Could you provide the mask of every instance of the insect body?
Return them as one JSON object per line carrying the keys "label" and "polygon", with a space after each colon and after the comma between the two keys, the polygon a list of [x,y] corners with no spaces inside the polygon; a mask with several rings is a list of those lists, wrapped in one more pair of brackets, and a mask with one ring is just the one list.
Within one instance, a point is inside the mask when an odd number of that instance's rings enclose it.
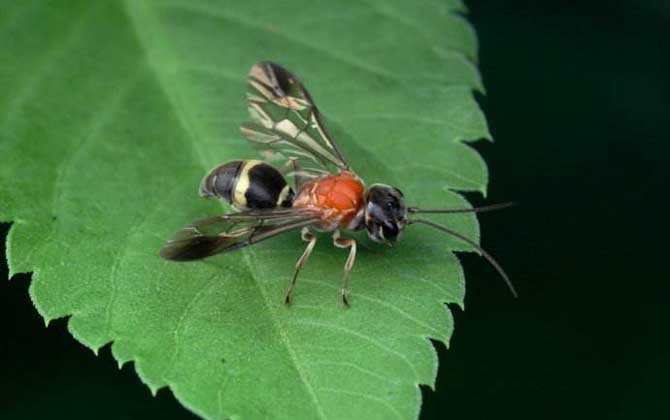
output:
{"label": "insect body", "polygon": [[[199,220],[181,230],[162,247],[160,254],[164,259],[180,261],[196,260],[245,247],[285,232],[301,229],[301,238],[308,243],[297,263],[294,274],[285,296],[285,303],[290,303],[293,289],[300,271],[307,261],[318,239],[310,230],[333,232],[333,242],[336,247],[350,249],[345,263],[341,299],[348,306],[347,290],[349,274],[355,261],[357,245],[355,239],[342,237],[340,232],[365,230],[372,241],[390,244],[399,239],[404,228],[411,223],[426,224],[464,241],[480,252],[501,275],[514,295],[515,291],[506,274],[494,259],[473,241],[446,227],[427,220],[407,216],[422,213],[453,213],[486,211],[507,206],[498,205],[469,209],[426,210],[405,206],[403,193],[396,187],[375,183],[366,190],[363,182],[351,169],[321,122],[320,114],[309,94],[297,78],[279,65],[269,62],[261,62],[252,67],[249,74],[247,102],[252,121],[241,124],[241,131],[245,138],[266,155],[280,155],[286,162],[283,172],[267,163],[255,160],[235,160],[216,167],[203,179],[200,189],[201,196],[223,198],[238,212]],[[295,189],[288,185],[284,175],[292,176]]]}

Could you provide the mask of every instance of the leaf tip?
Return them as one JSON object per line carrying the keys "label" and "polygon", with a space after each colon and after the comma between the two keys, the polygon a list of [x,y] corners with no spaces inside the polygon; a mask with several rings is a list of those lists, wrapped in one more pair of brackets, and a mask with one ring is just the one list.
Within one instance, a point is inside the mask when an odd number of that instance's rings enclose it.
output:
{"label": "leaf tip", "polygon": [[148,389],[149,387],[150,392],[154,398],[156,397],[158,392],[161,388],[162,387],[155,386],[149,383],[147,383]]}

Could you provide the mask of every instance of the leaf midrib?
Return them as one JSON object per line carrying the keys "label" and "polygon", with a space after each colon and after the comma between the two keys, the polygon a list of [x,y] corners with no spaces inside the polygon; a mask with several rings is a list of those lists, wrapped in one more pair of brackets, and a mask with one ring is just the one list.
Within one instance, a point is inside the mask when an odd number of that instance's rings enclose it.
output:
{"label": "leaf midrib", "polygon": [[[181,102],[160,70],[161,67],[154,62],[139,25],[137,16],[133,9],[144,17],[142,27],[151,30],[154,35],[153,39],[163,43],[164,47],[169,46],[164,41],[164,35],[160,32],[160,27],[147,2],[136,2],[132,0],[125,0],[123,4],[131,26],[141,47],[150,67],[156,75],[160,86],[174,110],[176,116],[189,139],[189,142],[199,161],[205,171],[209,169],[206,163],[205,154],[198,145],[197,139],[202,137],[196,125],[190,119]],[[307,392],[315,405],[319,418],[326,420],[326,415],[313,387],[305,375],[303,367],[299,361],[291,343],[290,338],[282,326],[265,289],[254,272],[250,258],[250,250],[241,254],[249,274],[253,279],[263,299],[273,326],[286,348],[288,354]]]}

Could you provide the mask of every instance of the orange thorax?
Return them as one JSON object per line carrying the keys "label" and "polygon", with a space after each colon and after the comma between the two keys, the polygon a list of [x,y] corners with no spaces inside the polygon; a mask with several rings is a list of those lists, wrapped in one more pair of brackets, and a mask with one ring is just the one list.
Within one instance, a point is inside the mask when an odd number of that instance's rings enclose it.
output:
{"label": "orange thorax", "polygon": [[314,207],[323,210],[323,228],[346,228],[355,216],[364,208],[364,185],[354,174],[345,171],[335,175],[330,175],[304,184],[293,203],[293,207]]}

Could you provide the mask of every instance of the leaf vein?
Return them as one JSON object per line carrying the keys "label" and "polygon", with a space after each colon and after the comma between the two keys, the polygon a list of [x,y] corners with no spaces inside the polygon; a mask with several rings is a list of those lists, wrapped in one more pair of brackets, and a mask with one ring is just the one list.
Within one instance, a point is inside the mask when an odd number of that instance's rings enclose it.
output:
{"label": "leaf vein", "polygon": [[[286,41],[308,49],[316,53],[327,57],[352,67],[364,70],[368,72],[390,80],[404,81],[395,74],[391,72],[371,65],[354,57],[339,53],[335,53],[335,49],[330,48],[326,48],[307,42],[302,39],[277,30],[272,33],[274,34],[283,37]],[[204,6],[199,3],[197,7],[192,3],[185,3],[174,6],[193,13],[216,17],[222,20],[226,20],[256,30],[264,31],[268,29],[258,22],[243,16],[233,14],[228,11],[224,12],[215,8]]]}
{"label": "leaf vein", "polygon": [[[385,302],[377,298],[358,292],[351,292],[349,295],[358,297],[393,311],[399,314],[403,317],[415,323],[417,326],[422,327],[431,331],[439,336],[438,330],[431,326],[417,319],[410,314],[395,305]],[[334,289],[340,289],[336,286],[315,280],[306,279],[302,282],[317,284]]]}
{"label": "leaf vein", "polygon": [[321,322],[310,320],[292,320],[292,323],[298,325],[305,325],[317,328],[330,328],[355,337],[368,342],[390,354],[395,356],[408,366],[415,376],[415,380],[419,380],[420,376],[414,365],[411,362],[405,355],[392,348],[386,344],[361,333],[342,326]]}
{"label": "leaf vein", "polygon": [[322,365],[325,366],[332,366],[347,367],[351,368],[368,375],[389,383],[394,381],[393,379],[387,376],[362,367],[360,365],[350,362],[344,362],[322,361],[315,361],[313,362],[308,362],[309,365],[316,366]]}
{"label": "leaf vein", "polygon": [[180,332],[184,324],[187,317],[191,314],[191,310],[204,294],[216,283],[215,281],[218,277],[218,273],[214,273],[201,287],[199,291],[194,294],[184,307],[184,308],[175,326],[173,334],[175,345],[175,347],[170,364],[174,370],[178,359],[179,351],[181,345]]}
{"label": "leaf vein", "polygon": [[91,2],[92,6],[83,13],[80,14],[74,22],[71,21],[66,34],[62,42],[53,42],[53,47],[44,53],[38,70],[29,73],[27,79],[18,90],[11,101],[8,105],[5,117],[0,125],[6,127],[13,121],[17,120],[17,115],[21,110],[23,104],[37,95],[40,84],[52,69],[58,57],[69,51],[81,37],[81,32],[85,29],[88,22],[87,18],[95,12],[105,2]]}
{"label": "leaf vein", "polygon": [[[265,289],[260,282],[257,275],[252,275],[255,284],[258,288],[260,293],[264,300],[265,306],[271,314],[270,319],[281,340],[285,344],[288,354],[292,361],[300,378],[317,409],[320,418],[325,419],[327,418],[320,402],[311,383],[308,379],[294,349],[290,338],[278,319],[278,317],[270,298],[267,294]],[[244,251],[243,255],[251,272],[254,265],[250,259],[250,254]]]}
{"label": "leaf vein", "polygon": [[382,405],[393,413],[399,419],[403,420],[404,418],[400,412],[393,406],[387,401],[381,398],[374,396],[370,394],[352,391],[325,387],[316,388],[318,391],[342,394],[359,397],[372,401],[376,402]]}
{"label": "leaf vein", "polygon": [[410,171],[417,168],[421,168],[443,173],[444,174],[450,176],[459,180],[466,184],[472,185],[471,190],[476,191],[480,191],[481,189],[480,183],[479,183],[471,178],[462,175],[455,171],[447,169],[442,166],[433,166],[416,162],[411,162],[413,163],[398,164],[398,169]]}
{"label": "leaf vein", "polygon": [[[174,108],[176,114],[190,141],[192,147],[204,169],[208,170],[205,158],[206,154],[197,146],[199,137],[196,127],[175,91],[174,85],[167,82],[163,73],[158,65],[152,62],[152,58],[146,45],[135,13],[143,14],[143,30],[153,30],[154,35],[153,42],[161,42],[167,47],[164,37],[160,30],[159,25],[155,20],[153,12],[146,3],[135,2],[127,0],[124,4],[129,15],[140,44],[144,46],[145,51],[164,92]],[[258,280],[257,276],[253,276],[256,284],[262,296],[269,311],[273,312],[271,320],[279,336],[285,344],[289,355],[303,384],[314,404],[320,418],[325,420],[327,418],[312,386],[304,372],[291,345],[289,338],[278,323],[276,314],[272,310],[272,304]],[[243,257],[247,262],[247,266],[251,272],[253,265],[249,262],[249,252],[242,252]]]}

